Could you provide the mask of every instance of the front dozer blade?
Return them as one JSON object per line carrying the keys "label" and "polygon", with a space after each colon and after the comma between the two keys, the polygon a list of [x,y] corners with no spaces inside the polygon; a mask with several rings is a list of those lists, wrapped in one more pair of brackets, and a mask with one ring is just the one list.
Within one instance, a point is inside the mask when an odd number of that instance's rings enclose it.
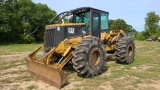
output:
{"label": "front dozer blade", "polygon": [[[66,82],[67,80],[67,76],[65,72],[60,69],[57,68],[57,67],[50,65],[45,64],[42,59],[41,61],[36,60],[37,59],[32,57],[35,57],[36,54],[34,53],[37,53],[40,48],[39,48],[36,50],[27,57],[26,60],[28,64],[28,72],[42,80],[47,83],[51,85],[60,89]],[[34,60],[32,60],[33,58]]]}

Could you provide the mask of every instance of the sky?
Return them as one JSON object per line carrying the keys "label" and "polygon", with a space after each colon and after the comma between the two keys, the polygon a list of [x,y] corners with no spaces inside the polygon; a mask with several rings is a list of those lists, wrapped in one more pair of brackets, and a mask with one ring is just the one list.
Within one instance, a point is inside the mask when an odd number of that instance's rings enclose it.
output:
{"label": "sky", "polygon": [[160,16],[160,0],[32,0],[33,2],[38,3],[47,4],[48,7],[57,12],[57,14],[62,12],[67,11],[81,7],[91,7],[99,9],[104,11],[108,11],[109,13],[109,19],[115,20],[118,19],[122,19],[126,21],[126,23],[133,26],[133,28],[140,32],[144,30],[145,21],[145,17],[147,17],[147,13],[154,11],[156,14]]}

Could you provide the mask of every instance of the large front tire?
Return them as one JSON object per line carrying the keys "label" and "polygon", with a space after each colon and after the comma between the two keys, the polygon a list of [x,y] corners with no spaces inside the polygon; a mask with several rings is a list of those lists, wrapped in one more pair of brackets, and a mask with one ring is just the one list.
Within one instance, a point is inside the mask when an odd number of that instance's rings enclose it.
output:
{"label": "large front tire", "polygon": [[95,37],[91,36],[93,37],[89,37],[85,38],[80,42],[79,43],[76,47],[74,53],[73,51],[73,56],[72,60],[73,64],[73,68],[76,70],[78,75],[82,77],[91,77],[101,74],[103,72],[104,66],[106,63],[106,54],[105,47],[101,41],[100,42],[99,38]]}

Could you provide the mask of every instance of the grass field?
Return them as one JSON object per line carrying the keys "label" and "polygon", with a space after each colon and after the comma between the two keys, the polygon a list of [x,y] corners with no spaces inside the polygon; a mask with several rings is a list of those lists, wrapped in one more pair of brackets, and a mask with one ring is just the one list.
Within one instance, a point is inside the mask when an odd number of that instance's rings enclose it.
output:
{"label": "grass field", "polygon": [[[106,55],[108,56],[110,60],[106,63],[106,69],[104,73],[100,75],[93,78],[84,78],[78,77],[76,73],[73,69],[69,72],[68,73],[67,71],[69,80],[68,79],[69,84],[62,88],[62,90],[160,90],[160,42],[153,42],[139,41],[135,41],[136,47],[136,53],[135,58],[133,63],[129,65],[126,65],[116,64],[114,60],[114,56],[112,55]],[[1,45],[0,48],[0,86],[1,90],[47,90],[55,90],[55,88],[30,75],[26,72],[27,70],[27,64],[24,59],[29,53],[39,46],[43,46],[43,44],[15,44],[13,45]],[[40,52],[42,54],[43,52],[43,48]]]}

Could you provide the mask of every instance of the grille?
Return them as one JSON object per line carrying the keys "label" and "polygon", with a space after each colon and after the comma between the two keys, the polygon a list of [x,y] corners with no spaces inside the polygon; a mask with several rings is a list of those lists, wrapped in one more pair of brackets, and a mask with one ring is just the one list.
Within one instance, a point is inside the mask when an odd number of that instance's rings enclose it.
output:
{"label": "grille", "polygon": [[55,39],[55,29],[47,29],[46,32],[44,39],[45,39],[45,50],[52,49],[54,46],[55,48],[55,41],[54,43]]}

